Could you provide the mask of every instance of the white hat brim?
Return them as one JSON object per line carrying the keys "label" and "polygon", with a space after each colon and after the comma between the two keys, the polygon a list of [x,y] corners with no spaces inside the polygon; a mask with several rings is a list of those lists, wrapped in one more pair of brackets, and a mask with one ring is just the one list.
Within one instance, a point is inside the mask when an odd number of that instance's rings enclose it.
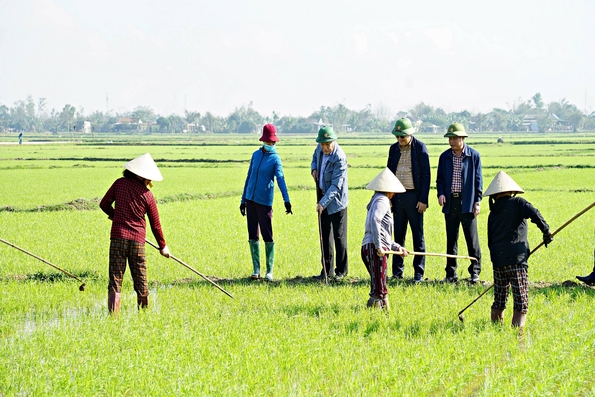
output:
{"label": "white hat brim", "polygon": [[366,187],[366,189],[383,192],[387,192],[402,193],[406,191],[402,184],[395,175],[389,168],[386,168],[378,174]]}
{"label": "white hat brim", "polygon": [[511,192],[524,193],[524,190],[508,175],[503,171],[499,171],[499,172],[492,181],[489,186],[485,191],[484,196],[488,196],[493,195],[500,193],[507,192]]}
{"label": "white hat brim", "polygon": [[123,166],[131,172],[139,176],[148,180],[155,181],[162,181],[163,178],[156,164],[149,153],[146,153],[130,161]]}

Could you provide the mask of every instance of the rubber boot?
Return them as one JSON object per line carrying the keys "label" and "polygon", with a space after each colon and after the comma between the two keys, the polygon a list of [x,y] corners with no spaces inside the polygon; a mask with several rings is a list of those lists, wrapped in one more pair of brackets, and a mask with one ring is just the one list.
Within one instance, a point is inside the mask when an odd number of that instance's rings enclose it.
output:
{"label": "rubber boot", "polygon": [[504,310],[503,309],[499,309],[491,308],[491,321],[495,323],[498,323],[502,324],[503,322],[503,314]]}
{"label": "rubber boot", "polygon": [[250,250],[252,260],[253,264],[253,272],[250,278],[253,279],[260,279],[260,247],[259,240],[249,240]]}
{"label": "rubber boot", "polygon": [[526,314],[522,313],[523,312],[514,311],[513,313],[512,322],[512,326],[515,327],[524,328],[526,320]]}
{"label": "rubber boot", "polygon": [[119,312],[120,308],[121,294],[115,291],[110,290],[109,292],[108,290],[108,311],[111,313],[116,314]]}
{"label": "rubber boot", "polygon": [[382,307],[383,300],[379,298],[374,297],[370,297],[367,302],[367,308],[379,309],[383,308]]}
{"label": "rubber boot", "polygon": [[149,303],[148,298],[148,296],[144,296],[137,295],[137,305],[139,310],[148,308]]}
{"label": "rubber boot", "polygon": [[[591,285],[595,284],[595,263],[594,263],[594,267],[592,272],[590,275],[586,276],[576,276],[577,279],[589,285]],[[594,252],[594,260],[595,262],[595,250]]]}
{"label": "rubber boot", "polygon": [[266,272],[265,279],[268,281],[272,281],[273,279],[274,255],[274,242],[265,242],[266,260]]}
{"label": "rubber boot", "polygon": [[388,300],[388,296],[387,296],[382,299],[382,305],[381,303],[382,309],[383,309],[387,311],[390,309],[389,301]]}

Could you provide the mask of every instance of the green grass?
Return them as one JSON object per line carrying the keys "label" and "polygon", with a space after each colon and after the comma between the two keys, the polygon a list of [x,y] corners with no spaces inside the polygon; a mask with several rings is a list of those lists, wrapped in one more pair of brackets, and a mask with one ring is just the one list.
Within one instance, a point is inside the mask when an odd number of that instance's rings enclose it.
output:
{"label": "green grass", "polygon": [[[447,285],[439,282],[444,276],[444,258],[427,257],[425,283],[413,286],[411,258],[406,259],[405,281],[389,283],[390,313],[365,310],[370,281],[359,255],[369,191],[362,188],[384,167],[391,138],[340,137],[349,160],[349,280],[328,287],[307,278],[319,272],[320,255],[314,191],[308,169],[314,147],[309,137],[284,138],[279,147],[295,215],[285,216],[281,195],[276,193],[273,222],[276,242],[275,283],[249,282],[251,268],[245,220],[237,210],[250,156],[258,146],[255,137],[209,137],[193,143],[188,136],[181,142],[157,135],[141,146],[118,136],[117,146],[97,143],[0,146],[0,236],[85,280],[86,292],[78,292],[78,282],[26,254],[0,243],[0,395],[298,395],[465,395],[488,396],[515,395],[593,395],[595,391],[593,288],[575,283],[574,276],[592,271],[595,209],[585,214],[559,233],[550,247],[538,249],[529,262],[530,310],[523,338],[510,325],[512,297],[502,326],[489,323],[491,291],[465,312],[463,324],[456,314],[488,286],[492,279],[486,231],[489,202],[483,200],[479,223],[485,285]],[[106,314],[109,221],[96,204],[121,172],[124,161],[148,151],[157,159],[165,180],[154,185],[166,239],[174,255],[215,280],[235,297],[234,301],[173,260],[165,259],[147,245],[150,309],[138,313],[129,273],[124,278],[121,315],[114,319]],[[540,135],[505,136],[506,145],[495,145],[495,135],[470,136],[469,143],[482,153],[485,189],[499,169],[505,169],[526,192],[524,196],[540,210],[554,231],[593,201],[595,136],[574,135],[568,140]],[[444,220],[432,189],[425,221],[427,251],[445,252]],[[446,147],[445,138],[419,135],[429,145],[434,181],[437,157]],[[529,239],[534,247],[540,242],[540,231],[530,223]],[[459,261],[459,277],[466,278],[467,261]],[[461,235],[460,254],[467,253]]]}

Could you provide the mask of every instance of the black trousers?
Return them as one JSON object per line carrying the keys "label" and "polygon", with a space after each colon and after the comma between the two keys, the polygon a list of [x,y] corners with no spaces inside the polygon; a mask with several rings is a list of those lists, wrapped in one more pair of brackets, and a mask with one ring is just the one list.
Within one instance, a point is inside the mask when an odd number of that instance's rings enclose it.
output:
{"label": "black trousers", "polygon": [[[347,207],[346,209],[330,215],[324,210],[321,215],[321,228],[324,256],[323,258],[328,276],[340,273],[347,275],[348,273],[347,238]],[[332,271],[333,257],[336,257],[336,265],[335,272]]]}
{"label": "black trousers", "polygon": [[[420,252],[425,252],[425,245],[423,223],[423,213],[419,213],[416,207],[418,201],[416,190],[409,190],[404,193],[395,194],[392,199],[392,204],[394,223],[394,241],[404,247],[408,223],[411,229],[413,244],[413,251]],[[404,271],[404,258],[398,255],[393,255],[392,268],[392,276],[402,276]],[[423,275],[425,270],[425,256],[418,256],[413,257],[414,273]]]}
{"label": "black trousers", "polygon": [[261,233],[265,242],[273,242],[273,235],[272,222],[273,210],[271,206],[262,205],[250,200],[246,200],[246,209],[247,225],[249,237],[249,240],[258,240]]}
{"label": "black trousers", "polygon": [[[468,270],[470,275],[479,275],[481,271],[481,253],[476,220],[472,213],[462,213],[461,197],[451,197],[450,212],[445,215],[447,242],[447,254],[457,255],[458,251],[458,241],[460,225],[462,227],[466,242],[469,256],[477,258],[477,262],[472,260]],[[446,277],[457,277],[457,260],[453,258],[447,258],[446,270]]]}

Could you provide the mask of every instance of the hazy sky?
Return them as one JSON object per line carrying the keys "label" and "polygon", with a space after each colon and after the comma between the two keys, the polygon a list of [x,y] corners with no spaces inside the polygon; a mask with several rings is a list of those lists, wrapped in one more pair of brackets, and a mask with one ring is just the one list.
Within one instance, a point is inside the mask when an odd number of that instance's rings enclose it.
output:
{"label": "hazy sky", "polygon": [[306,116],[323,106],[342,104],[355,111],[368,106],[404,111],[421,102],[450,111],[489,111],[495,107],[509,109],[515,101],[529,99],[538,91],[546,103],[564,98],[581,108],[595,111],[595,0],[406,1],[216,0],[208,1],[92,0],[0,0],[0,104],[10,105],[28,96],[47,98],[48,108],[60,109],[67,103],[90,112],[96,110],[107,110],[126,111],[142,104],[164,115],[188,110],[226,115],[235,108],[250,104],[263,115],[276,113]]}

